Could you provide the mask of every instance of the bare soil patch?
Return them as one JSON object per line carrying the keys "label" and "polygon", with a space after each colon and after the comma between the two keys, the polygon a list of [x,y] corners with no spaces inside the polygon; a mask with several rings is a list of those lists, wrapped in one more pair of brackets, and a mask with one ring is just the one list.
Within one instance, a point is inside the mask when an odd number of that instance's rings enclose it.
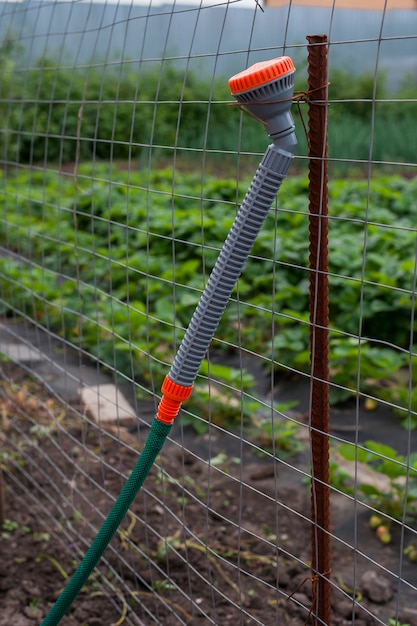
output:
{"label": "bare soil patch", "polygon": [[[155,466],[131,508],[135,516],[128,515],[98,568],[61,622],[63,626],[135,625],[217,624],[221,626],[274,624],[279,616],[279,626],[301,626],[307,622],[315,591],[310,572],[304,565],[311,556],[310,498],[307,485],[280,480],[278,490],[276,478],[282,467],[255,457],[243,470],[233,463],[209,477],[207,464],[174,442],[168,442],[160,461],[166,477]],[[1,437],[6,521],[0,536],[0,626],[33,626],[41,622],[76,567],[121,488],[124,478],[133,466],[146,438],[146,428],[139,438],[130,433],[105,432],[81,422],[79,407],[63,407],[21,369],[4,363],[5,380],[0,383],[3,427]],[[357,535],[361,543],[356,554],[340,540],[333,542],[332,579],[335,585],[332,601],[332,624],[363,626],[386,623],[395,616],[403,623],[417,626],[414,591],[401,586],[401,597],[395,579],[359,555],[362,550],[391,571],[398,554],[400,537],[395,537],[392,546],[382,547],[368,527],[366,515],[356,518]],[[346,511],[336,499],[334,529],[340,538],[352,536],[354,511]],[[416,584],[416,564],[404,572],[411,583]],[[126,446],[118,446],[117,436],[123,436]],[[179,477],[175,484],[167,480],[167,476]]]}

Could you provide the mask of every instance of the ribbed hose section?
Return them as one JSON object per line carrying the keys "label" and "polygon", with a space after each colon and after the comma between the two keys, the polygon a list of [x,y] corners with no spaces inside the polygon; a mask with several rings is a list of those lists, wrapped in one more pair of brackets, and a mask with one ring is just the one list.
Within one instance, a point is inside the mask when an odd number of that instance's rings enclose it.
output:
{"label": "ribbed hose section", "polygon": [[229,300],[234,287],[242,271],[247,258],[292,161],[293,155],[272,143],[267,149],[255,175],[224,244],[176,355],[168,377],[176,383],[186,386],[192,386],[219,322]]}
{"label": "ribbed hose section", "polygon": [[154,419],[144,448],[133,470],[123,488],[118,498],[90,547],[83,558],[74,574],[41,624],[41,626],[56,626],[69,609],[72,603],[86,582],[124,518],[156,459],[172,427]]}

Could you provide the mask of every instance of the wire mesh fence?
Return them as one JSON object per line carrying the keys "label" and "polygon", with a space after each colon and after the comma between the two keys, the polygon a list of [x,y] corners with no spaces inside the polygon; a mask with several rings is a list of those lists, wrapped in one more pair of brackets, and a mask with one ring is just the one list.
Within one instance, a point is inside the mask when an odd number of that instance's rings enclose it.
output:
{"label": "wire mesh fence", "polygon": [[[0,501],[2,560],[0,567],[0,625],[42,623],[97,534],[142,453],[161,399],[161,387],[268,142],[261,124],[235,106],[227,78],[257,62],[288,54],[297,66],[293,113],[298,143],[294,161],[259,234],[199,370],[194,387],[152,469],[101,560],[62,620],[62,624],[321,624],[416,624],[417,496],[415,308],[416,231],[412,213],[416,201],[417,13],[389,1],[366,11],[333,6],[261,6],[253,2],[162,3],[38,2],[0,2],[1,109],[0,326],[2,431]],[[312,259],[309,200],[312,164],[321,207],[328,197],[327,242],[319,237],[319,247],[328,251],[328,267],[320,269]],[[307,36],[325,32],[328,64],[318,89],[310,87]],[[326,116],[328,155],[313,155],[308,113],[313,106]],[[329,434],[314,422],[314,385],[329,394]],[[318,434],[330,451],[325,482],[317,475],[312,440]],[[327,331],[329,380],[318,371],[314,359],[321,330]],[[330,527],[315,518],[317,486],[329,491]],[[313,316],[325,297],[320,279],[312,290],[313,271],[328,281],[328,327]],[[330,541],[330,567],[316,566],[324,536]],[[322,174],[324,162],[328,169],[328,190]],[[329,600],[330,618],[322,607]]]}

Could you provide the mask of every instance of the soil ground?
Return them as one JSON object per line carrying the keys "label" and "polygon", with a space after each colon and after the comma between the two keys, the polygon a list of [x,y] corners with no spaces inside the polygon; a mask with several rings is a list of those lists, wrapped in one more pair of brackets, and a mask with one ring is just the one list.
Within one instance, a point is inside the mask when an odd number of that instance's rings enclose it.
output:
{"label": "soil ground", "polygon": [[[211,487],[208,492],[208,466],[195,454],[186,451],[181,442],[169,441],[160,462],[168,476],[187,476],[187,485],[165,483],[155,466],[131,508],[136,517],[128,515],[100,565],[61,622],[62,626],[76,626],[215,624],[219,626],[256,625],[301,626],[314,620],[309,614],[317,589],[306,566],[311,557],[310,499],[307,485],[286,476],[283,466],[254,457],[243,468],[232,463],[210,476]],[[42,621],[84,553],[122,484],[122,477],[134,466],[147,434],[104,432],[90,423],[87,429],[80,421],[80,407],[62,406],[20,368],[8,363],[2,365],[1,397],[3,490],[5,522],[0,537],[0,626],[34,626]],[[369,527],[367,512],[346,509],[346,498],[333,499],[332,567],[332,625],[364,625],[387,624],[393,617],[403,624],[417,626],[417,564],[405,563],[401,571],[402,585],[389,573],[398,571],[398,555],[401,548],[399,532],[394,534],[392,545],[382,547]],[[278,515],[278,536],[266,531],[267,524],[273,529]],[[350,546],[354,530],[358,542],[355,554]],[[116,445],[118,436],[123,436],[125,446]],[[277,472],[282,479],[277,493]]]}

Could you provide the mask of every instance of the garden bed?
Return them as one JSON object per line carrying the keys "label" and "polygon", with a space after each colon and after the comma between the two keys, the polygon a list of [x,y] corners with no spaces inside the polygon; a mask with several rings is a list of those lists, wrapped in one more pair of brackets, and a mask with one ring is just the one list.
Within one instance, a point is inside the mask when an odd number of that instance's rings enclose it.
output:
{"label": "garden bed", "polygon": [[[63,626],[141,624],[215,624],[226,626],[239,622],[246,625],[274,623],[278,612],[281,626],[305,624],[312,601],[311,572],[302,565],[310,560],[309,487],[292,479],[284,466],[252,455],[242,466],[225,462],[224,473],[211,473],[209,505],[202,514],[208,481],[208,464],[173,440],[167,444],[160,459],[166,476],[178,477],[178,481],[167,489],[156,466],[131,508],[136,517],[128,516],[100,565],[62,622]],[[0,594],[0,626],[31,626],[39,623],[75,568],[110,505],[122,486],[121,474],[129,473],[144,442],[125,431],[126,446],[117,445],[113,434],[81,426],[79,408],[62,407],[22,371],[6,363],[8,382],[3,382],[3,455],[6,523],[1,535]],[[336,587],[332,599],[332,624],[348,624],[352,622],[353,593],[357,597],[355,625],[387,624],[392,617],[412,626],[417,624],[415,605],[417,565],[404,562],[400,597],[395,580],[380,569],[397,572],[401,538],[395,535],[391,546],[382,547],[369,527],[367,513],[347,506],[345,497],[338,496],[333,499],[332,579]],[[40,432],[49,416],[59,417],[59,427],[46,436]],[[207,435],[198,436],[186,429],[182,436],[194,438],[193,451],[207,442]],[[356,523],[357,555],[342,541],[352,542]],[[211,454],[221,451],[221,439],[213,439]],[[71,504],[67,499],[69,483],[73,488]],[[278,514],[278,537],[272,536]],[[187,476],[186,491],[181,486],[182,476]],[[94,461],[94,454],[100,449],[100,463]],[[33,429],[34,419],[39,421],[40,430]]]}

